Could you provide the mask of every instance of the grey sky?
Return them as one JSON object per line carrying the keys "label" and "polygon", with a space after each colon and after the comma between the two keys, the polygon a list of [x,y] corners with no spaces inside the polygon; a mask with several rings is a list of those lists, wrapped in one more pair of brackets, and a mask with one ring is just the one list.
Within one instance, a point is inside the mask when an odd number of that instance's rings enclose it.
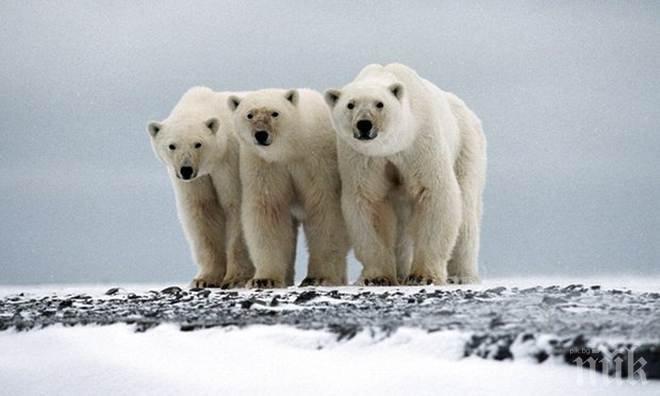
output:
{"label": "grey sky", "polygon": [[[308,87],[321,90],[346,84],[367,63],[404,62],[438,85],[461,96],[482,119],[489,144],[489,168],[480,264],[485,277],[518,274],[660,273],[660,73],[660,2],[412,2],[362,1],[164,2],[2,1],[0,9],[0,283],[71,282],[187,281],[195,270],[175,215],[174,199],[164,170],[152,154],[145,129],[147,120],[164,118],[182,93],[192,85],[206,85],[219,90],[246,90],[264,87]],[[300,278],[304,263],[301,255],[297,267]],[[359,267],[353,261],[350,272],[354,277]]]}

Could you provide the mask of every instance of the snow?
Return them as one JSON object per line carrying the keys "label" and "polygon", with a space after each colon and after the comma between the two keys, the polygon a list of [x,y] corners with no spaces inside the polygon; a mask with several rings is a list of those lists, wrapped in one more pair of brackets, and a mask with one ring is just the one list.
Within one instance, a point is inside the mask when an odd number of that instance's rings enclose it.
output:
{"label": "snow", "polygon": [[308,394],[321,395],[381,393],[396,394],[440,394],[450,390],[452,394],[518,394],[555,395],[576,394],[621,395],[660,394],[660,382],[630,383],[552,361],[537,364],[527,361],[499,362],[473,358],[461,359],[464,334],[450,331],[432,333],[411,329],[401,329],[393,336],[380,338],[361,333],[349,341],[337,341],[335,336],[322,331],[305,331],[283,326],[254,326],[243,329],[209,329],[183,333],[177,326],[162,325],[145,333],[136,333],[130,325],[67,327],[55,326],[37,331],[19,333],[8,331],[0,333],[0,382],[4,394],[160,394],[258,394],[281,395]]}

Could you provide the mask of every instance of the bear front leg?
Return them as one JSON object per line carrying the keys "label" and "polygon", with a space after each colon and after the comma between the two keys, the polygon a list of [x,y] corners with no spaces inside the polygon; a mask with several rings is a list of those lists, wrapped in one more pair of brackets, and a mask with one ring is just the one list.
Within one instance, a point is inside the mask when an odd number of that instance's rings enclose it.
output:
{"label": "bear front leg", "polygon": [[203,177],[191,182],[174,181],[179,217],[191,249],[194,260],[198,266],[198,272],[191,283],[191,287],[219,287],[224,277],[226,269],[225,239],[224,228],[225,219],[209,178]]}
{"label": "bear front leg", "polygon": [[361,275],[356,284],[368,286],[390,286],[398,284],[396,267],[395,250],[396,217],[390,202],[385,199],[378,201],[369,200],[352,192],[344,191],[342,195],[342,208],[348,231],[357,259],[362,263],[363,267]]}
{"label": "bear front leg", "polygon": [[447,264],[456,241],[461,221],[461,210],[460,191],[454,177],[443,183],[435,183],[440,188],[422,188],[417,192],[413,217],[412,230],[414,241],[414,249],[412,266],[406,284],[411,285],[426,285],[431,284],[442,285],[447,283]]}
{"label": "bear front leg", "polygon": [[303,226],[307,241],[309,252],[308,273],[306,278],[302,281],[301,286],[334,286],[345,285],[347,280],[346,272],[347,268],[346,258],[350,247],[347,232],[342,213],[339,196],[328,196],[318,204],[305,210],[305,218]]}
{"label": "bear front leg", "polygon": [[255,270],[254,277],[247,282],[247,287],[256,288],[281,288],[287,286],[287,275],[294,260],[296,237],[295,230],[288,206],[284,202],[271,199],[267,196],[251,197],[251,193],[247,192],[244,199],[242,215],[245,237]]}
{"label": "bear front leg", "polygon": [[203,288],[210,287],[220,287],[226,272],[226,259],[223,227],[219,227],[218,223],[222,224],[221,216],[203,214],[206,218],[200,218],[191,225],[188,232],[189,238],[193,247],[193,254],[198,265],[198,272],[191,282],[191,287]]}
{"label": "bear front leg", "polygon": [[253,277],[255,271],[249,256],[245,240],[240,217],[240,208],[237,204],[235,207],[230,207],[225,211],[226,221],[226,239],[227,261],[227,270],[221,286],[224,289],[245,287],[246,283]]}

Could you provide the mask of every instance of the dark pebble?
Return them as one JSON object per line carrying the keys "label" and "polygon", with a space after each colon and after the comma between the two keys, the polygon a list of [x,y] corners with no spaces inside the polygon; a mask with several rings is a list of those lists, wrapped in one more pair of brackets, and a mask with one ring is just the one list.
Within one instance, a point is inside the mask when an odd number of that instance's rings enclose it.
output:
{"label": "dark pebble", "polygon": [[547,296],[544,296],[541,302],[544,304],[553,305],[567,302],[567,300],[559,297],[555,297],[546,295]]}
{"label": "dark pebble", "polygon": [[171,286],[161,290],[161,293],[170,294],[177,294],[182,292],[182,290],[180,287],[176,286]]}
{"label": "dark pebble", "polygon": [[315,298],[319,295],[316,291],[310,290],[309,291],[305,291],[303,292],[295,299],[294,304],[301,304],[310,301]]}
{"label": "dark pebble", "polygon": [[493,288],[485,290],[485,292],[496,294],[500,294],[506,290],[506,287],[501,286],[499,287]]}
{"label": "dark pebble", "polygon": [[64,300],[59,303],[58,308],[63,308],[70,307],[73,305],[73,301],[71,300]]}
{"label": "dark pebble", "polygon": [[355,337],[360,330],[360,327],[353,325],[331,324],[327,327],[330,331],[337,334],[337,341],[347,341]]}
{"label": "dark pebble", "polygon": [[505,324],[505,323],[500,316],[499,318],[499,316],[492,319],[491,320],[489,324],[489,328],[492,329],[499,327]]}
{"label": "dark pebble", "polygon": [[535,338],[534,335],[529,333],[525,333],[521,338],[521,339],[523,342],[536,339]]}
{"label": "dark pebble", "polygon": [[543,362],[549,358],[549,354],[546,351],[542,350],[533,355],[536,359],[538,363],[542,363]]}
{"label": "dark pebble", "polygon": [[509,347],[503,346],[498,346],[498,347],[495,352],[495,353],[488,357],[493,359],[499,361],[510,359],[513,359],[513,356],[511,352]]}
{"label": "dark pebble", "polygon": [[249,309],[254,303],[254,301],[250,299],[240,302],[240,304],[241,308],[245,309]]}

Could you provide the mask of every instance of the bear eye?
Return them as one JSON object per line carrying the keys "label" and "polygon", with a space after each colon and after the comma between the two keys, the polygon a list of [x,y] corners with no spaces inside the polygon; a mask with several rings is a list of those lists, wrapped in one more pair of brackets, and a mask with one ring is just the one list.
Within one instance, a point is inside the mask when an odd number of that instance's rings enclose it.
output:
{"label": "bear eye", "polygon": [[351,110],[355,107],[354,103],[351,102],[347,104],[347,108],[350,110]]}
{"label": "bear eye", "polygon": [[253,114],[252,113],[248,113],[247,115],[247,119],[251,119],[253,118]]}
{"label": "bear eye", "polygon": [[378,109],[382,109],[384,106],[383,102],[378,102],[377,101],[376,106]]}
{"label": "bear eye", "polygon": [[170,150],[174,151],[176,149],[176,145],[172,144],[170,144],[169,147]]}
{"label": "bear eye", "polygon": [[270,115],[275,118],[279,116],[279,113],[278,112],[274,112]]}
{"label": "bear eye", "polygon": [[202,144],[203,143],[198,142],[194,144],[194,148],[198,149],[201,148]]}

